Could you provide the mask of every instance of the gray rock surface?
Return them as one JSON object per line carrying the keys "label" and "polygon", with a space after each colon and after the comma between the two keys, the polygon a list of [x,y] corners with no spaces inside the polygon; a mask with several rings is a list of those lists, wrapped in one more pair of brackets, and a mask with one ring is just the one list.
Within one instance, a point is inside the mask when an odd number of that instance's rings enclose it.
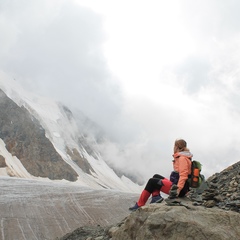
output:
{"label": "gray rock surface", "polygon": [[112,240],[123,239],[127,240],[134,239],[143,240],[147,239],[149,240],[164,239],[168,240],[183,239],[199,239],[197,240],[206,239],[216,240],[225,239],[240,239],[240,230],[239,226],[240,218],[240,214],[233,212],[227,212],[216,208],[212,209],[206,209],[202,207],[197,207],[191,206],[190,210],[182,206],[168,206],[164,204],[152,204],[152,205],[144,207],[134,212],[120,224],[118,229],[116,229],[112,235]]}
{"label": "gray rock surface", "polygon": [[136,240],[134,239],[143,240],[173,240],[177,239],[182,240],[188,239],[199,240],[215,240],[240,239],[240,230],[239,226],[240,216],[238,213],[234,212],[225,211],[218,208],[214,208],[208,209],[201,206],[194,206],[189,202],[185,202],[183,203],[189,207],[181,206],[169,206],[164,203],[147,205],[132,213],[117,225],[110,227],[102,227],[98,226],[94,228],[84,227],[76,229],[73,233],[65,235],[66,236],[56,239],[63,240],[95,240],[99,239],[108,240],[118,240],[122,239],[127,240]]}
{"label": "gray rock surface", "polygon": [[222,209],[236,211],[236,212],[240,212],[240,161],[224,169],[221,173],[217,173],[212,176],[207,180],[208,188],[202,193],[203,205],[207,207],[211,207],[216,206]]}

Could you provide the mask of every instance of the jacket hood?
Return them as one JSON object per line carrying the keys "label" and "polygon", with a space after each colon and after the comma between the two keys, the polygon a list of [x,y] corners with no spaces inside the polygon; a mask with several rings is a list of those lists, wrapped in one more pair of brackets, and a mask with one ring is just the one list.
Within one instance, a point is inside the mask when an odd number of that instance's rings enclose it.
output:
{"label": "jacket hood", "polygon": [[193,154],[191,152],[187,151],[181,151],[183,152],[178,152],[172,155],[174,156],[172,157],[185,156],[189,158],[192,158],[193,156]]}

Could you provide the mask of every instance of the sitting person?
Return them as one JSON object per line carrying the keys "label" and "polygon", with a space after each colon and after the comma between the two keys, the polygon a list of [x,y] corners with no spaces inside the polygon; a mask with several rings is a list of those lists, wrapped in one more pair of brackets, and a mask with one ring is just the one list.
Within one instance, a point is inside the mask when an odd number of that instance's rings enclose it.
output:
{"label": "sitting person", "polygon": [[152,195],[152,199],[150,203],[160,202],[164,199],[161,196],[160,191],[164,193],[169,194],[169,198],[184,197],[189,190],[189,186],[188,179],[191,173],[191,160],[193,156],[187,147],[186,141],[182,139],[175,140],[174,148],[173,161],[173,167],[174,171],[170,174],[170,180],[158,174],[156,174],[151,178],[148,181],[145,187],[140,196],[138,202],[132,207],[128,209],[133,211],[146,204],[146,203],[151,194]]}

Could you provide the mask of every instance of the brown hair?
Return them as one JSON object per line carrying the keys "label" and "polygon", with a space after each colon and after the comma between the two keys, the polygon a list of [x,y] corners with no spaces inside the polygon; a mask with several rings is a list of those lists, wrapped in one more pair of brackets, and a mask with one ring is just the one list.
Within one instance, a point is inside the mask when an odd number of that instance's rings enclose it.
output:
{"label": "brown hair", "polygon": [[185,151],[189,151],[188,147],[187,149],[187,144],[185,140],[181,139],[177,139],[175,142],[174,147],[174,153],[179,152]]}

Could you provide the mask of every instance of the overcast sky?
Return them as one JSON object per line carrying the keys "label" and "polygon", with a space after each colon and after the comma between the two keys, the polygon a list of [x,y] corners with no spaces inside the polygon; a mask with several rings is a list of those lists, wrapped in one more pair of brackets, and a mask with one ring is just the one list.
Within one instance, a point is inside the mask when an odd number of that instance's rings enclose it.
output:
{"label": "overcast sky", "polygon": [[240,51],[240,1],[235,0],[177,0],[173,1],[153,0],[147,1],[133,0],[0,0],[0,69],[32,91],[58,99],[71,107],[77,107],[102,127],[115,144],[110,144],[105,148],[107,160],[124,169],[137,172],[146,179],[155,172],[168,176],[172,168],[171,164],[173,144],[176,138],[185,138],[195,158],[203,163],[203,172],[208,176],[240,160]]}

